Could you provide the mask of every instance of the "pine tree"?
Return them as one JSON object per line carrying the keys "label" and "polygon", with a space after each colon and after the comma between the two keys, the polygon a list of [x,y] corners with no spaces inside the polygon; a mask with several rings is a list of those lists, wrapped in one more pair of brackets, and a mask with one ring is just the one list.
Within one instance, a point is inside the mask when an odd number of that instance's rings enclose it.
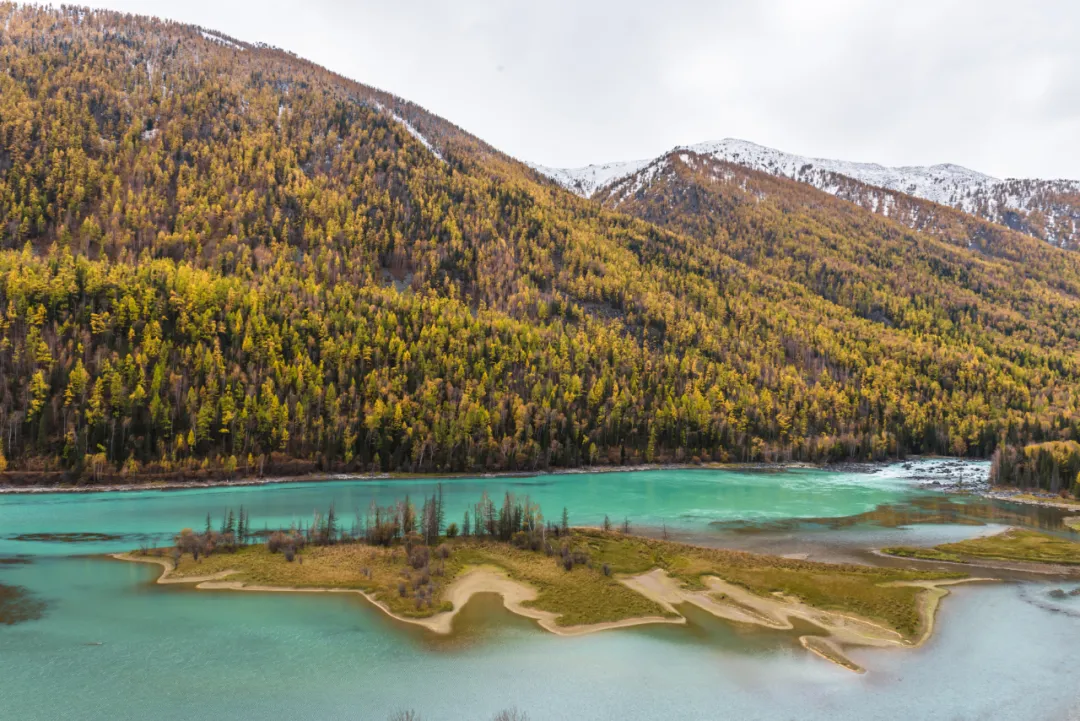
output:
{"label": "pine tree", "polygon": [[441,482],[437,484],[437,495],[435,501],[435,523],[434,536],[436,540],[442,533],[445,523],[445,516],[443,500],[443,488]]}
{"label": "pine tree", "polygon": [[338,534],[338,526],[334,502],[331,503],[328,512],[326,522],[326,542],[331,544],[335,542]]}
{"label": "pine tree", "polygon": [[237,539],[239,545],[243,546],[247,546],[247,538],[249,533],[248,520],[243,505],[241,505],[238,518]]}

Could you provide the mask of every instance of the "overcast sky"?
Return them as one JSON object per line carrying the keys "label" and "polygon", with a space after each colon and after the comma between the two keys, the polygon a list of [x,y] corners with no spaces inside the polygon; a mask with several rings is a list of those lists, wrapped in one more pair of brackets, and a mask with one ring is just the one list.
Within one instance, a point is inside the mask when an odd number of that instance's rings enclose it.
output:
{"label": "overcast sky", "polygon": [[90,4],[196,23],[248,41],[261,41],[290,50],[343,74],[417,102],[516,157],[556,167],[651,157],[678,145],[734,137],[805,155],[906,165],[954,162],[997,176],[1080,178],[1080,3],[1075,0],[909,0],[900,3],[883,0],[692,0],[550,0],[528,3],[505,0],[364,0],[356,2],[325,0],[99,0]]}

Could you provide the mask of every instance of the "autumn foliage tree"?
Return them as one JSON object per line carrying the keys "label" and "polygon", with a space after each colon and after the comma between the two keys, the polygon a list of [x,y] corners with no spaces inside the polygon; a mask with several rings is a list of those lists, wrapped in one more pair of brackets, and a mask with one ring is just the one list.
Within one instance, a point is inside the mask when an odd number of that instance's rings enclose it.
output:
{"label": "autumn foliage tree", "polygon": [[[190,26],[96,10],[0,5],[0,380],[0,442],[11,479],[49,472],[79,479],[327,470],[443,472],[649,462],[865,459],[924,452],[987,456],[1000,444],[1076,437],[1080,266],[1064,259],[1041,260],[1023,274],[1006,259],[939,245],[881,219],[834,212],[796,217],[764,202],[711,216],[708,227],[610,211],[559,190],[525,167],[424,110],[275,49],[206,34]],[[489,533],[494,504],[476,511],[463,530]]]}

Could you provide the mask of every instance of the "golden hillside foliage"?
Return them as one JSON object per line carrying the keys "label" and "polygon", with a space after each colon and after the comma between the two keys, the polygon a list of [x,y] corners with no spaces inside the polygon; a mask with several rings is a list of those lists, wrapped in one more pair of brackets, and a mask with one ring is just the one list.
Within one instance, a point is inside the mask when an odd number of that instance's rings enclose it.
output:
{"label": "golden hillside foliage", "polygon": [[[747,203],[699,227],[616,213],[572,196],[438,117],[275,49],[206,36],[190,26],[107,12],[0,5],[0,434],[9,471],[54,470],[83,478],[158,472],[255,472],[270,458],[301,461],[310,469],[462,471],[658,461],[872,458],[912,452],[988,455],[1003,437],[1028,440],[1068,436],[1075,431],[1080,272],[1057,254],[1021,272],[1019,263],[921,236],[850,206],[793,215],[783,204]],[[401,119],[432,143],[427,148]]]}

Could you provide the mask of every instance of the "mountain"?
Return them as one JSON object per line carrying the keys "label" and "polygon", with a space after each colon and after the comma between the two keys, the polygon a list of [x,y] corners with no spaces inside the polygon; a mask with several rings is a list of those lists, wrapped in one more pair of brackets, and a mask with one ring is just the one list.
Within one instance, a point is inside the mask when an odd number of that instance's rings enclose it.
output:
{"label": "mountain", "polygon": [[[672,153],[684,152],[712,158],[805,183],[886,216],[897,217],[912,227],[926,229],[918,215],[899,208],[907,195],[947,206],[1069,249],[1080,249],[1080,180],[997,179],[953,164],[891,168],[875,164],[802,157],[740,140],[725,140],[675,148]],[[579,195],[590,197],[602,188],[634,175],[654,163],[656,159],[571,169],[534,168]]]}
{"label": "mountain", "polygon": [[[981,309],[983,331],[990,333],[999,327],[1005,335],[991,342],[1006,344],[1031,330],[1026,320],[1050,308],[1061,308],[1055,294],[1074,299],[1080,289],[1071,279],[1080,268],[1080,258],[1024,235],[942,207],[935,219],[935,229],[953,228],[955,236],[967,239],[964,243],[955,243],[952,234],[915,232],[896,220],[879,216],[808,185],[686,150],[678,151],[604,187],[592,197],[598,203],[692,237],[753,268],[803,286],[822,297],[892,327],[903,327],[913,321],[902,298],[921,306],[945,309],[948,315]],[[999,308],[1007,305],[1019,312],[1006,326],[987,302]]]}
{"label": "mountain", "polygon": [[[315,471],[484,471],[663,461],[882,458],[916,452],[987,456],[1003,442],[1069,438],[1078,432],[1080,367],[1080,256],[940,205],[934,233],[922,233],[806,186],[708,158],[682,163],[678,154],[640,168],[631,182],[653,176],[652,192],[583,200],[453,124],[403,99],[345,78],[283,51],[179,23],[103,11],[2,4],[0,18],[0,468],[7,483],[176,478]],[[733,183],[712,182],[739,171]]]}
{"label": "mountain", "polygon": [[594,165],[573,169],[558,169],[529,163],[530,167],[551,178],[565,188],[584,198],[588,198],[601,188],[635,173],[651,164],[652,160],[641,160]]}

